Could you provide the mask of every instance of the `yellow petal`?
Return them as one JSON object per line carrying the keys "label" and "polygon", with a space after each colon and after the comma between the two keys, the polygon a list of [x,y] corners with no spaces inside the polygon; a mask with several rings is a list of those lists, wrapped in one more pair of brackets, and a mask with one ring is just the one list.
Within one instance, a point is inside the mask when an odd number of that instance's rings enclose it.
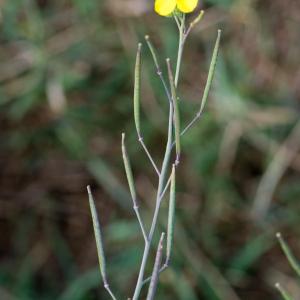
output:
{"label": "yellow petal", "polygon": [[176,6],[176,0],[156,0],[155,3],[155,10],[159,15],[163,16],[167,16],[169,15],[175,10]]}
{"label": "yellow petal", "polygon": [[181,12],[185,13],[189,13],[193,11],[196,7],[198,3],[198,0],[177,0],[177,7]]}

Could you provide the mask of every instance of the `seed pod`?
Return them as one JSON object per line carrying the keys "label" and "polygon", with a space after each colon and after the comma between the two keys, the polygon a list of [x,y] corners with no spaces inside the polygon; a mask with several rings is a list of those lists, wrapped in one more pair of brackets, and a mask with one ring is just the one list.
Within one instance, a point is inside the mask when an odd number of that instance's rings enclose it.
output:
{"label": "seed pod", "polygon": [[129,187],[131,195],[133,202],[135,208],[137,204],[136,201],[136,193],[134,181],[131,166],[130,161],[126,150],[125,141],[125,135],[126,134],[122,133],[122,153],[124,165],[125,170]]}
{"label": "seed pod", "polygon": [[150,42],[150,38],[149,35],[146,35],[145,38],[147,44],[152,56],[155,66],[158,72],[159,70],[160,72],[160,69],[156,53],[151,41]]}
{"label": "seed pod", "polygon": [[218,33],[214,49],[210,65],[209,70],[209,71],[205,87],[203,95],[201,102],[201,106],[199,111],[199,115],[202,113],[206,103],[209,93],[214,75],[216,66],[219,49],[220,43],[221,34],[221,30],[218,30]]}
{"label": "seed pod", "polygon": [[141,137],[140,118],[140,101],[141,71],[141,51],[142,45],[143,44],[139,43],[136,58],[135,70],[134,79],[134,117],[136,129],[139,138]]}
{"label": "seed pod", "polygon": [[169,58],[166,60],[167,62],[168,73],[171,91],[171,96],[173,104],[174,112],[174,120],[175,136],[176,156],[176,163],[180,162],[179,161],[181,151],[180,134],[180,116],[179,111],[178,102],[174,80],[174,78],[170,62]]}
{"label": "seed pod", "polygon": [[100,271],[103,279],[104,285],[107,284],[106,273],[106,263],[104,251],[103,247],[103,243],[101,229],[96,209],[95,204],[95,202],[91,191],[90,186],[87,186],[88,195],[89,199],[89,204],[91,212],[93,224],[94,232],[96,243]]}

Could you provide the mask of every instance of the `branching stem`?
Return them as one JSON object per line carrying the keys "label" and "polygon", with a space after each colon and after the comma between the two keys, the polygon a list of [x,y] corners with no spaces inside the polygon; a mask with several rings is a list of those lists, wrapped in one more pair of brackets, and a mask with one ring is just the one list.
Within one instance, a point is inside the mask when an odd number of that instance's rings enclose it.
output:
{"label": "branching stem", "polygon": [[[160,274],[164,271],[169,267],[169,265],[166,261],[163,266],[160,268],[159,272]],[[142,284],[144,285],[150,282],[151,280],[151,276],[148,277],[144,280]]]}
{"label": "branching stem", "polygon": [[145,245],[140,269],[136,286],[134,294],[132,298],[133,300],[137,300],[140,294],[143,284],[146,265],[149,254],[150,249],[152,240],[156,226],[158,218],[161,203],[162,199],[161,195],[163,194],[164,188],[165,179],[172,149],[172,141],[173,119],[173,110],[172,101],[169,104],[169,114],[168,131],[168,135],[166,148],[162,166],[159,178],[158,189],[156,198],[156,202],[155,209],[150,230],[148,237],[148,241]]}

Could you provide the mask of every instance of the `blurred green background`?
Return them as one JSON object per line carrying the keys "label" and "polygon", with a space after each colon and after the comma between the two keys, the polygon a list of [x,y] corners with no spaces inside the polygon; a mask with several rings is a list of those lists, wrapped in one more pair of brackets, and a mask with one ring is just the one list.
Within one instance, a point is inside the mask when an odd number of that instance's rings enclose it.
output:
{"label": "blurred green background", "polygon": [[[85,186],[92,185],[104,233],[109,275],[112,288],[122,299],[132,294],[142,253],[143,241],[132,208],[121,158],[120,141],[121,133],[126,131],[128,148],[132,161],[143,216],[148,228],[154,205],[156,178],[151,166],[136,139],[132,111],[133,68],[137,43],[146,34],[150,34],[163,62],[165,57],[175,60],[177,44],[177,29],[172,19],[160,17],[153,12],[151,0],[0,0],[0,7],[0,139],[0,299],[78,300],[109,299],[100,282],[96,251]],[[200,0],[199,8],[205,9],[205,18],[192,33],[186,45],[180,85],[182,121],[186,125],[199,107],[217,30],[222,27],[223,35],[216,75],[204,117],[183,138],[183,158],[178,174],[177,223],[172,266],[161,277],[157,299],[253,300],[280,299],[273,286],[278,280],[299,300],[300,287],[275,239],[275,232],[281,230],[296,254],[300,252],[300,172],[300,94],[299,43],[300,2],[293,0]],[[144,46],[142,116],[145,141],[160,164],[166,135],[167,114],[162,86],[156,77],[149,53]],[[167,206],[163,205],[160,222],[161,230],[165,227]]]}

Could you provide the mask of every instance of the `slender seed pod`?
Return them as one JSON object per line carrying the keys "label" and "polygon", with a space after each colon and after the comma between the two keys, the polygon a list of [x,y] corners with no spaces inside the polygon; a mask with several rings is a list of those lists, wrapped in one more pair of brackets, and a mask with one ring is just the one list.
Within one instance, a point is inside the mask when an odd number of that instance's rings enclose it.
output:
{"label": "slender seed pod", "polygon": [[175,216],[176,195],[176,181],[175,170],[175,166],[174,164],[172,168],[171,179],[170,193],[169,206],[168,217],[167,238],[166,258],[166,262],[168,265],[170,258],[172,249],[173,241],[174,230]]}
{"label": "slender seed pod", "polygon": [[174,123],[175,135],[176,155],[176,164],[180,163],[179,162],[181,150],[180,135],[180,116],[178,104],[178,99],[176,93],[176,89],[174,81],[174,78],[170,62],[170,61],[169,57],[166,61],[167,63],[168,73],[170,86],[171,92],[171,96],[173,104],[174,112]]}
{"label": "slender seed pod", "polygon": [[137,207],[136,196],[135,184],[134,183],[132,171],[130,161],[126,150],[125,141],[125,133],[122,133],[122,153],[124,165],[125,170],[129,187],[133,203],[134,207]]}
{"label": "slender seed pod", "polygon": [[105,286],[106,284],[107,286],[106,266],[105,254],[104,253],[102,236],[101,229],[96,209],[95,204],[95,203],[91,190],[90,186],[87,186],[88,195],[89,199],[89,204],[91,212],[93,224],[94,232],[96,243],[98,258],[101,275]]}
{"label": "slender seed pod", "polygon": [[219,28],[212,57],[209,69],[209,71],[205,87],[203,95],[201,102],[201,106],[198,114],[200,115],[202,113],[206,103],[209,93],[213,79],[215,71],[218,55],[220,43],[221,35],[221,31]]}
{"label": "slender seed pod", "polygon": [[284,253],[289,262],[290,266],[292,267],[299,277],[300,275],[300,266],[293,254],[288,245],[282,236],[281,233],[278,232],[276,235],[277,238]]}
{"label": "slender seed pod", "polygon": [[147,236],[143,222],[141,216],[139,212],[139,208],[137,200],[135,186],[130,163],[129,156],[128,156],[125,144],[125,135],[126,134],[122,133],[122,153],[125,170],[128,183],[133,203],[133,207],[135,212],[141,229],[145,242],[147,242]]}
{"label": "slender seed pod", "polygon": [[134,83],[134,117],[136,129],[139,138],[141,138],[140,118],[140,99],[141,79],[141,51],[142,45],[143,44],[139,43],[136,58],[135,68]]}
{"label": "slender seed pod", "polygon": [[204,14],[204,10],[201,10],[198,15],[190,24],[191,29],[198,24],[201,20]]}
{"label": "slender seed pod", "polygon": [[275,286],[277,288],[281,295],[284,300],[293,300],[286,290],[279,284],[281,283],[276,283]]}
{"label": "slender seed pod", "polygon": [[151,40],[150,42],[150,38],[148,34],[147,36],[146,34],[145,39],[151,53],[155,66],[158,72],[160,72],[160,69],[157,57],[156,52],[153,46]]}
{"label": "slender seed pod", "polygon": [[161,265],[162,258],[163,244],[165,233],[162,233],[161,236],[158,246],[156,254],[156,256],[150,283],[146,300],[153,300],[155,295],[158,283],[159,273]]}
{"label": "slender seed pod", "polygon": [[147,45],[151,53],[152,57],[156,70],[156,72],[160,79],[163,85],[167,97],[167,101],[172,102],[171,96],[168,88],[163,75],[162,72],[161,68],[158,61],[155,49],[148,35],[146,35],[145,38]]}

